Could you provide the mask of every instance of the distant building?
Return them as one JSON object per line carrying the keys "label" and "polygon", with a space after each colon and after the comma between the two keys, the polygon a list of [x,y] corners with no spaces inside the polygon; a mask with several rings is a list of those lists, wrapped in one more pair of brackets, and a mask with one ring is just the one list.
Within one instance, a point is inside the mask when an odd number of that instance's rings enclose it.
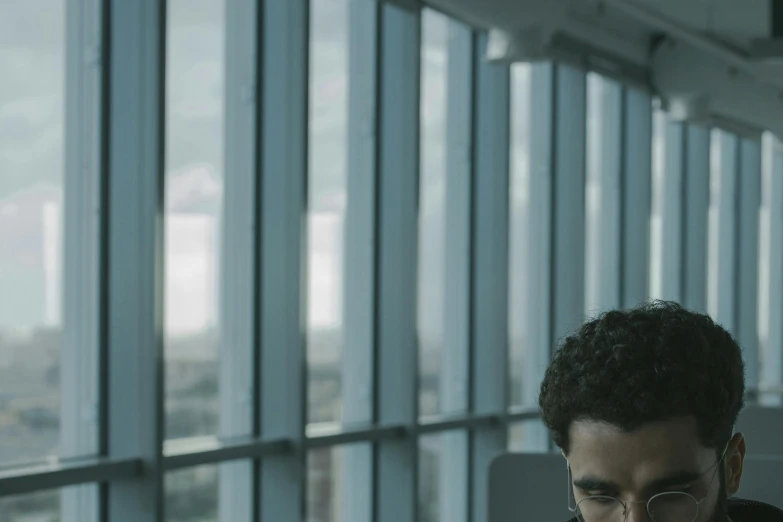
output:
{"label": "distant building", "polygon": [[44,326],[56,326],[61,320],[61,267],[60,227],[62,211],[62,189],[56,185],[41,183],[0,200],[0,330],[8,331],[31,330]]}

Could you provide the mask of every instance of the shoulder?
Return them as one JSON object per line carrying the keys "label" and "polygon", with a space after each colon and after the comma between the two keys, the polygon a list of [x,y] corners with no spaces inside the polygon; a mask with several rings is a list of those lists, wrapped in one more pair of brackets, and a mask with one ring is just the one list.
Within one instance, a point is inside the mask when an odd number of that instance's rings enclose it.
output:
{"label": "shoulder", "polygon": [[783,510],[771,505],[760,502],[741,499],[730,499],[728,502],[728,514],[733,522],[783,522]]}

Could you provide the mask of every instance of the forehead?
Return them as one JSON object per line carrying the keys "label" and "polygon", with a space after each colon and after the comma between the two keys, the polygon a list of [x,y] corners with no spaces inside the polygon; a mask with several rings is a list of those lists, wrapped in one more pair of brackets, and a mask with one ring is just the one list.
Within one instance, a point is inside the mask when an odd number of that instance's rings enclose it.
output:
{"label": "forehead", "polygon": [[575,479],[588,475],[606,480],[630,490],[638,490],[651,482],[674,472],[689,471],[703,471],[711,465],[715,455],[714,450],[701,445],[695,420],[688,417],[647,424],[632,432],[625,432],[609,424],[587,420],[574,422],[571,427],[568,460]]}

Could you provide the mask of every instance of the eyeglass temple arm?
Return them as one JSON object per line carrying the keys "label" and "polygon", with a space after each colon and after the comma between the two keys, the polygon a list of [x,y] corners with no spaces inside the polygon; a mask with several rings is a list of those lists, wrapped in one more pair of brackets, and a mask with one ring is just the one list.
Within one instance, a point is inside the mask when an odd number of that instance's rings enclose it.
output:
{"label": "eyeglass temple arm", "polygon": [[568,478],[567,483],[567,504],[569,511],[574,512],[576,511],[576,506],[572,507],[571,508],[572,486],[571,474],[570,467],[570,463],[566,460]]}

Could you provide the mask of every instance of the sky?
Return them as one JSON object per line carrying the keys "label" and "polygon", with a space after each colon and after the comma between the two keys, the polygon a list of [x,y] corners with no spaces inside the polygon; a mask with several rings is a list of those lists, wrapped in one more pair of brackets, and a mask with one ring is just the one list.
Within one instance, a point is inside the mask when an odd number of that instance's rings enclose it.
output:
{"label": "sky", "polygon": [[0,199],[40,182],[61,183],[63,172],[63,155],[64,41],[64,0],[3,0],[0,4],[0,103]]}

